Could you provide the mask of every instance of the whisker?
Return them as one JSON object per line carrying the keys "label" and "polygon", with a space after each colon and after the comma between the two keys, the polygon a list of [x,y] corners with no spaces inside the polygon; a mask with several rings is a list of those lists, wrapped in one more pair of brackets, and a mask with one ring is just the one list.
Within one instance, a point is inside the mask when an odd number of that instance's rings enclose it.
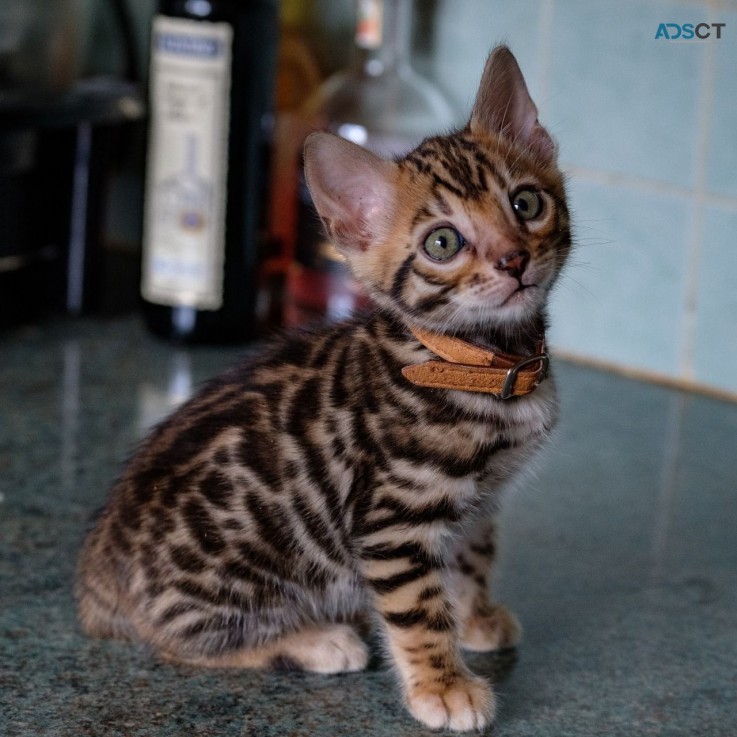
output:
{"label": "whisker", "polygon": [[581,282],[573,277],[569,274],[564,272],[565,273],[560,274],[559,279],[556,285],[555,290],[561,286],[571,286],[567,283],[572,283],[576,287],[587,294],[589,296],[596,299],[597,298],[597,294],[586,286]]}

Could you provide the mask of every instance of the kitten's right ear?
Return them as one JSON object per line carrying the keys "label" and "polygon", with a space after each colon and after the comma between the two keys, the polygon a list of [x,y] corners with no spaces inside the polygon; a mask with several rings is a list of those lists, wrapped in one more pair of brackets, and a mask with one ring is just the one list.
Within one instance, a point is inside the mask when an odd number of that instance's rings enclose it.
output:
{"label": "kitten's right ear", "polygon": [[310,135],[306,140],[304,155],[306,179],[316,208],[323,220],[330,236],[337,246],[347,252],[358,249],[364,250],[387,234],[396,196],[397,164],[382,159],[365,149],[333,134],[318,132]]}
{"label": "kitten's right ear", "polygon": [[551,137],[538,121],[538,110],[530,96],[520,68],[512,52],[505,46],[497,46],[491,53],[487,60],[471,116],[470,125],[471,130],[480,130],[502,135],[509,140],[527,147],[537,156],[547,163],[556,159],[556,145]]}

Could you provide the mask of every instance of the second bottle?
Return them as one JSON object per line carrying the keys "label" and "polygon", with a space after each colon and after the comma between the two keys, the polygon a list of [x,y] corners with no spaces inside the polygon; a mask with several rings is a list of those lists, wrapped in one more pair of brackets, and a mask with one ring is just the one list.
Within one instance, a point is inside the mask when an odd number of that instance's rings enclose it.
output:
{"label": "second bottle", "polygon": [[[413,70],[410,63],[412,19],[412,0],[357,0],[354,57],[351,65],[328,79],[307,103],[304,110],[308,130],[329,130],[388,159],[406,153],[428,135],[446,131],[455,124],[457,117],[451,105],[436,86]],[[292,249],[294,260],[288,277],[285,322],[292,325],[322,319],[341,320],[366,303],[341,256],[327,239],[313,205],[300,166],[299,173],[296,230]]]}

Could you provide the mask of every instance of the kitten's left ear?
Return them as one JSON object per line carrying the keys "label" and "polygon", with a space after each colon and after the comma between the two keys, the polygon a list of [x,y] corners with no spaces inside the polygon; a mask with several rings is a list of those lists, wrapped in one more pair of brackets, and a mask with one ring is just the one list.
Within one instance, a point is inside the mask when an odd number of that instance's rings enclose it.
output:
{"label": "kitten's left ear", "polygon": [[529,148],[534,154],[547,163],[552,163],[556,157],[556,145],[551,137],[538,121],[538,110],[530,96],[520,68],[512,52],[505,46],[498,46],[492,52],[487,60],[471,116],[470,127],[472,131],[483,131],[500,134],[511,141]]}
{"label": "kitten's left ear", "polygon": [[323,220],[330,236],[338,247],[349,253],[358,249],[363,251],[387,234],[396,196],[397,164],[382,159],[365,149],[333,134],[318,132],[310,135],[305,144],[305,176],[316,208]]}

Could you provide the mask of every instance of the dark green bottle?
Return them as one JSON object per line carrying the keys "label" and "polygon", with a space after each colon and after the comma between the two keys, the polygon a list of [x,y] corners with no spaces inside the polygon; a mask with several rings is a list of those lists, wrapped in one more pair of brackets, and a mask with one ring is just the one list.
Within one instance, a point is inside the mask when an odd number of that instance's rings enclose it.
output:
{"label": "dark green bottle", "polygon": [[183,342],[228,342],[249,340],[258,334],[257,305],[260,263],[264,245],[268,160],[273,104],[278,28],[278,2],[274,0],[160,0],[152,29],[150,96],[151,115],[145,203],[142,276],[142,294],[147,325],[158,335]]}

